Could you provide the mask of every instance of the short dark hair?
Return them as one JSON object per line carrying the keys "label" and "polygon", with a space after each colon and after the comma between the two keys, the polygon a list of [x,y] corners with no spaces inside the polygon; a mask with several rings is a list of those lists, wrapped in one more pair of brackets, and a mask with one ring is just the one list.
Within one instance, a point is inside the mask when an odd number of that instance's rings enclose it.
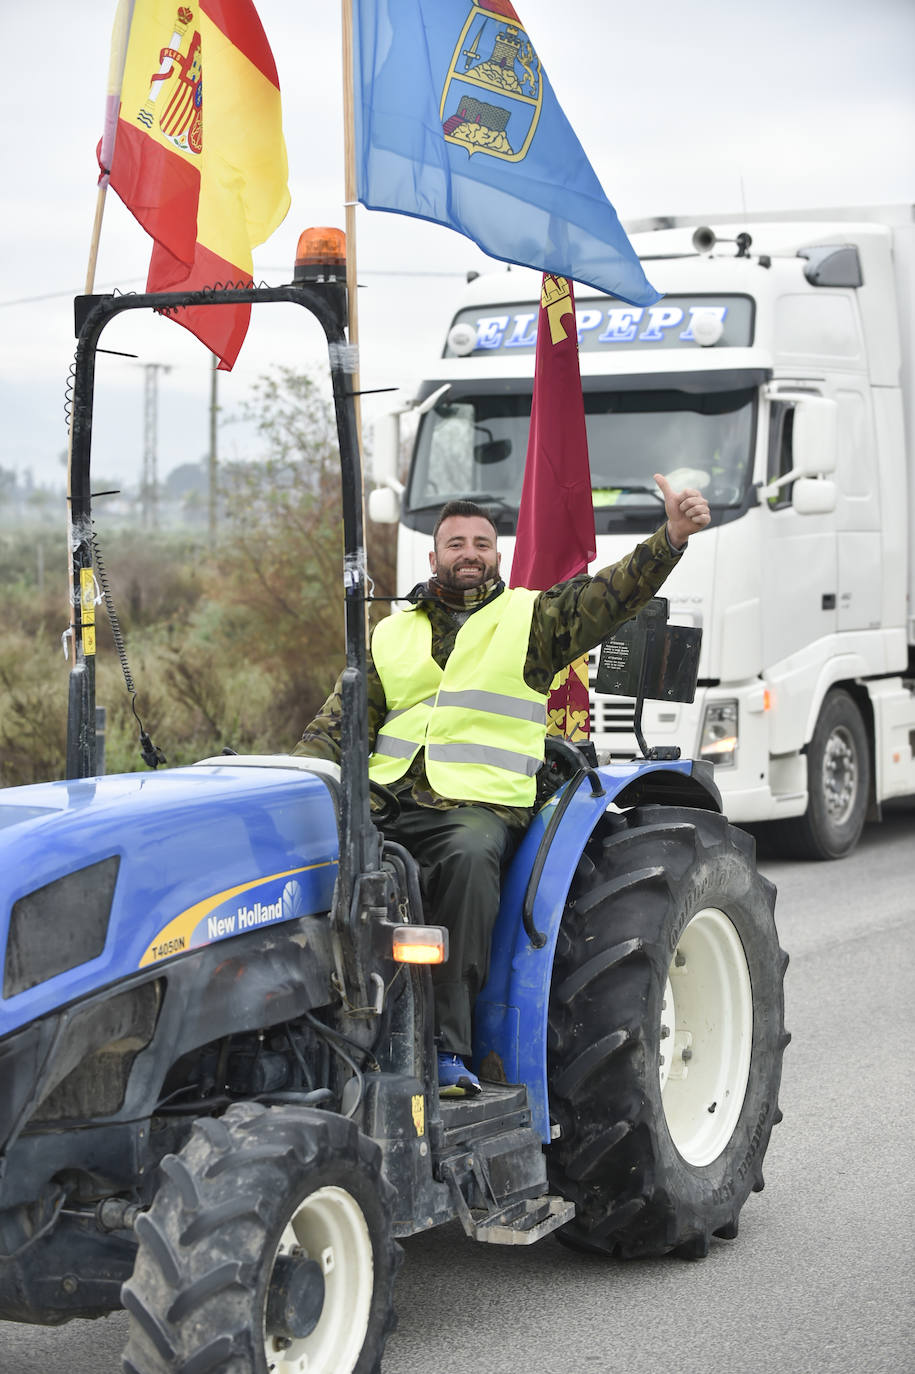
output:
{"label": "short dark hair", "polygon": [[483,518],[492,526],[494,534],[497,538],[498,533],[495,523],[488,511],[470,500],[462,499],[454,499],[445,503],[438,516],[433,531],[433,543],[437,546],[437,539],[440,527],[445,520],[453,517],[470,518]]}

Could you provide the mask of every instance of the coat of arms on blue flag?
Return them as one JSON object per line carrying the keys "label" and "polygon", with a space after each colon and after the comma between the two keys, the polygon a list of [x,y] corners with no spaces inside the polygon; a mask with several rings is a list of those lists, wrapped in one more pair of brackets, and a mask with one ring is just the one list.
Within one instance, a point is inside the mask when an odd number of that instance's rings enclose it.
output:
{"label": "coat of arms on blue flag", "polygon": [[525,157],[540,118],[542,85],[539,60],[524,30],[476,4],[472,5],[454,51],[442,96],[440,111],[446,140],[465,147],[470,154],[481,150],[504,159],[519,160]]}
{"label": "coat of arms on blue flag", "polygon": [[555,97],[533,41],[509,0],[353,0],[355,117],[358,198],[367,208],[389,210],[435,221],[468,236],[493,257],[567,277],[640,306],[657,300],[614,210]]}

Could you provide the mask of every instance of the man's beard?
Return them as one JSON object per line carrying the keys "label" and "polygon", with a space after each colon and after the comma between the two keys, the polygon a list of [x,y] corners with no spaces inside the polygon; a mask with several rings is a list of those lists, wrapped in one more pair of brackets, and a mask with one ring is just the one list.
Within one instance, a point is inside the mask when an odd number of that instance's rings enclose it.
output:
{"label": "man's beard", "polygon": [[473,590],[490,581],[494,581],[498,576],[498,564],[487,565],[484,563],[474,569],[476,576],[471,580],[466,577],[459,577],[454,569],[450,567],[447,571],[439,567],[436,572],[435,576],[440,586],[450,591],[458,591]]}

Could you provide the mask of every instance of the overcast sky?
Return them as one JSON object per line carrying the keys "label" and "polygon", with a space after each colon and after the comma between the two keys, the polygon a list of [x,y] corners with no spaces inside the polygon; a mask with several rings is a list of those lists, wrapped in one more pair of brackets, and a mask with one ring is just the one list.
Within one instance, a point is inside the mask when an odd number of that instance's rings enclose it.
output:
{"label": "overcast sky", "polygon": [[[514,0],[558,97],[621,220],[656,214],[915,202],[915,2],[909,0],[795,0],[626,3],[621,0]],[[95,149],[101,130],[114,0],[34,0],[24,24],[15,25],[13,0],[0,0],[8,37],[0,97],[4,207],[0,229],[0,466],[33,473],[40,482],[63,482],[64,394],[73,351],[72,296],[83,289],[95,198]],[[468,269],[500,268],[456,233],[417,220],[359,209],[357,236],[363,387],[410,387],[437,354]],[[280,72],[293,208],[271,240],[255,252],[255,278],[275,284],[288,279],[299,231],[310,224],[343,224],[342,112],[339,2],[259,0],[258,8]],[[143,443],[143,363],[170,364],[159,385],[158,461],[160,478],[182,462],[200,460],[207,450],[210,354],[185,331],[163,319],[130,316],[108,327],[103,344],[139,353],[139,360],[101,359],[93,461],[95,474],[132,484],[140,473]],[[301,310],[262,306],[231,376],[220,375],[220,401],[227,416],[273,362],[313,368],[323,363],[321,335]],[[150,240],[109,192],[96,277],[97,289],[143,289]],[[222,456],[244,455],[247,438],[230,427],[219,434]]]}

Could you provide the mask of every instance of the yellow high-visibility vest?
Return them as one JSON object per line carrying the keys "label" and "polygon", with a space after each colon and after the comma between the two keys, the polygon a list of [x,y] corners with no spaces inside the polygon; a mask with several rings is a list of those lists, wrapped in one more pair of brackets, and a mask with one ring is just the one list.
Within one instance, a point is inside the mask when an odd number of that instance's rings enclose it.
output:
{"label": "yellow high-visibility vest", "polygon": [[435,792],[450,799],[526,807],[535,804],[535,775],[543,760],[547,696],[532,689],[524,682],[523,671],[528,649],[535,590],[507,588],[491,602],[469,616],[458,632],[444,671],[432,657],[432,625],[426,613],[415,607],[379,622],[372,637],[372,657],[384,688],[388,710],[369,761],[370,778],[387,785],[404,775],[420,747],[425,750],[425,773]]}

